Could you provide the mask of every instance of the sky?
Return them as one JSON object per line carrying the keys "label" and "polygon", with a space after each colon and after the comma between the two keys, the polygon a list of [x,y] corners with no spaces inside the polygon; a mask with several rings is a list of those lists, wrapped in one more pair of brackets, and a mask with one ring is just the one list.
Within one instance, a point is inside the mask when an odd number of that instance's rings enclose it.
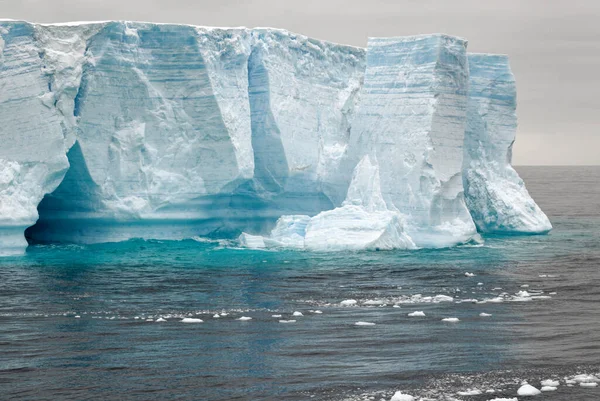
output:
{"label": "sky", "polygon": [[440,32],[468,38],[468,51],[508,54],[517,81],[519,126],[513,152],[513,163],[517,165],[600,165],[600,21],[600,0],[295,0],[210,0],[0,0],[0,18],[22,19],[34,22],[54,22],[107,20],[111,19],[179,23],[212,26],[265,26],[283,28],[315,38],[364,47],[369,36],[398,36]]}

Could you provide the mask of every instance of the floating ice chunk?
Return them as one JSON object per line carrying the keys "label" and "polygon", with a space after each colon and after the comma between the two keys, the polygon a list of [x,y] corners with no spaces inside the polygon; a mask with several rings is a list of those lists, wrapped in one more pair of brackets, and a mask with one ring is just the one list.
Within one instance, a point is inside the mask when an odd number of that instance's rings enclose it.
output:
{"label": "floating ice chunk", "polygon": [[512,398],[495,398],[489,401],[518,401],[518,398],[514,397]]}
{"label": "floating ice chunk", "polygon": [[381,300],[368,300],[363,302],[364,305],[370,305],[374,306],[383,305],[385,304],[385,302]]}
{"label": "floating ice chunk", "polygon": [[372,326],[376,325],[375,323],[362,321],[359,321],[355,323],[355,325],[360,326]]}
{"label": "floating ice chunk", "polygon": [[543,386],[547,386],[556,387],[560,385],[560,382],[557,380],[548,379],[546,380],[541,381],[541,385]]}
{"label": "floating ice chunk", "polygon": [[347,299],[349,300],[344,300],[340,302],[340,305],[345,306],[349,306],[356,305],[357,303],[357,301],[353,299]]}
{"label": "floating ice chunk", "polygon": [[450,317],[452,318],[443,318],[442,321],[447,322],[451,322],[453,323],[461,321],[459,319],[455,317]]}
{"label": "floating ice chunk", "polygon": [[444,295],[436,295],[435,297],[434,295],[432,302],[436,303],[447,302],[453,302],[454,298],[450,296]]}
{"label": "floating ice chunk", "polygon": [[474,273],[466,272],[465,271],[465,276],[468,277],[474,277],[475,275]]}
{"label": "floating ice chunk", "polygon": [[159,318],[154,322],[166,322],[167,320],[163,318]]}
{"label": "floating ice chunk", "polygon": [[217,313],[218,314],[215,314],[214,313],[213,318],[220,318],[221,316]]}
{"label": "floating ice chunk", "polygon": [[238,237],[239,244],[244,247],[252,249],[262,249],[266,248],[265,242],[263,237],[258,235],[254,235],[243,233]]}
{"label": "floating ice chunk", "polygon": [[303,316],[303,313],[298,311],[296,311],[291,315],[295,316],[300,317],[298,316]]}
{"label": "floating ice chunk", "polygon": [[238,320],[243,321],[247,321],[252,320],[252,317],[243,316],[237,319]]}
{"label": "floating ice chunk", "polygon": [[316,310],[312,312],[315,314],[322,314],[323,312],[319,310]]}
{"label": "floating ice chunk", "polygon": [[180,321],[183,323],[201,323],[204,321],[201,319],[196,318],[192,318],[186,317],[188,318],[184,318]]}
{"label": "floating ice chunk", "polygon": [[471,396],[483,394],[481,393],[483,392],[477,389],[469,389],[471,390],[461,391],[457,392],[458,395],[465,396]]}
{"label": "floating ice chunk", "polygon": [[541,391],[538,389],[529,384],[524,384],[517,390],[517,394],[520,396],[533,396],[541,394]]}
{"label": "floating ice chunk", "polygon": [[426,316],[424,312],[422,311],[417,311],[409,313],[408,312],[408,316],[411,317],[424,317]]}
{"label": "floating ice chunk", "polygon": [[596,382],[581,382],[580,385],[580,387],[589,388],[597,387],[598,385],[598,383]]}
{"label": "floating ice chunk", "polygon": [[228,316],[228,313],[227,312],[223,312],[219,315],[224,316]]}
{"label": "floating ice chunk", "polygon": [[306,215],[288,215],[279,218],[274,229],[272,230],[269,238],[265,240],[268,245],[273,246],[302,249],[304,248],[304,239],[306,235],[306,227],[310,220],[310,217]]}
{"label": "floating ice chunk", "polygon": [[411,395],[400,392],[402,391],[398,391],[391,397],[390,401],[415,401],[415,397],[414,397]]}
{"label": "floating ice chunk", "polygon": [[415,249],[416,247],[410,238],[404,233],[403,218],[400,213],[392,211],[368,211],[363,207],[349,204],[339,208],[321,213],[312,218],[307,228],[307,234],[305,240],[306,249],[317,251],[371,250]]}
{"label": "floating ice chunk", "polygon": [[477,284],[478,286],[482,286],[484,284],[482,282],[478,282]]}
{"label": "floating ice chunk", "polygon": [[571,380],[578,383],[587,382],[599,382],[600,380],[596,376],[588,374],[578,374],[580,375],[576,375],[569,379]]}
{"label": "floating ice chunk", "polygon": [[523,288],[527,288],[530,286],[528,284],[524,284],[519,287]]}
{"label": "floating ice chunk", "polygon": [[482,312],[482,313],[479,314],[480,317],[489,317],[493,315],[491,314],[490,314]]}
{"label": "floating ice chunk", "polygon": [[557,387],[553,386],[542,386],[541,389],[542,392],[546,392],[555,391],[557,390]]}
{"label": "floating ice chunk", "polygon": [[272,317],[275,318],[280,318],[283,316],[280,314],[273,314]]}
{"label": "floating ice chunk", "polygon": [[279,320],[279,323],[296,323],[296,320]]}
{"label": "floating ice chunk", "polygon": [[80,318],[82,316],[77,315],[73,317],[77,318]]}

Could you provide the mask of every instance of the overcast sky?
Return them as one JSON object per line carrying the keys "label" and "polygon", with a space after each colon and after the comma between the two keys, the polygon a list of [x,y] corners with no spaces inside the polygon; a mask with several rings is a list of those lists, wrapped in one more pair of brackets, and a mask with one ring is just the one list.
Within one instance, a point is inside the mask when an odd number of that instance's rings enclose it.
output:
{"label": "overcast sky", "polygon": [[295,0],[51,0],[0,0],[0,18],[24,19],[35,22],[57,22],[112,19],[182,23],[213,26],[269,26],[283,28],[312,37],[365,47],[368,36],[395,36],[440,32],[461,36],[469,39],[469,51],[503,53],[508,54],[517,80],[519,127],[514,152],[514,164],[523,165],[546,164],[600,164],[600,0]]}

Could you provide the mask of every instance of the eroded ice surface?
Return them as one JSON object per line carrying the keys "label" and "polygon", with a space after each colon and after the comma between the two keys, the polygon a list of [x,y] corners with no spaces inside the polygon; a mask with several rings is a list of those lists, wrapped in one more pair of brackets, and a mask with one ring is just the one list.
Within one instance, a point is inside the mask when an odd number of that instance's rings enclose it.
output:
{"label": "eroded ice surface", "polygon": [[516,105],[516,90],[515,81],[506,56],[485,54],[469,54],[470,79],[467,126],[465,136],[464,173],[463,176],[467,205],[479,230],[484,232],[533,233],[542,233],[550,231],[552,227],[550,221],[529,195],[523,181],[511,166],[512,148],[517,128]]}

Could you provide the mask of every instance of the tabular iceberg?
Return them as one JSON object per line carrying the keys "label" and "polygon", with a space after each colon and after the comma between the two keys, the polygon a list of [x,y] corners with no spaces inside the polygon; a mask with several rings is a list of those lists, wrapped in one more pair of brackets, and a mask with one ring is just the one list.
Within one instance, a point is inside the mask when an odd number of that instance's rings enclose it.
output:
{"label": "tabular iceberg", "polygon": [[479,231],[545,232],[551,224],[529,196],[506,155],[514,138],[514,81],[502,86],[494,71],[508,70],[507,59],[467,56],[465,40],[445,35],[369,39],[368,49],[333,44],[275,29],[209,28],[184,25],[119,22],[43,25],[0,20],[0,255],[23,253],[27,245],[23,231],[31,241],[88,243],[125,240],[131,238],[179,239],[199,235],[233,238],[245,230],[239,241],[248,247],[285,247],[316,250],[387,249],[449,246],[470,240]]}

